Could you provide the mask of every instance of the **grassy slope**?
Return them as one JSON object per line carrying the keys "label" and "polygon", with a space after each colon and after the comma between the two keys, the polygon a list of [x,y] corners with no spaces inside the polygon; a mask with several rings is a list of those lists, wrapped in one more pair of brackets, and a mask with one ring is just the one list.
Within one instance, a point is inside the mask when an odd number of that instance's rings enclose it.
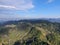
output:
{"label": "grassy slope", "polygon": [[[22,45],[28,45],[26,44],[30,45],[28,44],[35,45],[48,45],[46,44],[53,45],[59,45],[60,41],[60,35],[59,31],[56,30],[60,30],[59,28],[59,24],[47,23],[49,24],[45,23],[37,23],[32,25],[31,23],[20,23],[16,25],[11,26],[13,25],[5,26],[4,25],[4,30],[3,27],[1,30],[0,28],[0,31],[3,29],[3,31],[2,32],[6,30],[10,30],[8,32],[8,34],[6,34],[7,32],[3,34],[4,33],[1,33],[0,38],[0,45],[1,45],[1,43],[5,44],[6,45],[12,45],[17,41],[21,42],[22,44],[20,45],[24,44]],[[4,36],[1,36],[2,35]]]}

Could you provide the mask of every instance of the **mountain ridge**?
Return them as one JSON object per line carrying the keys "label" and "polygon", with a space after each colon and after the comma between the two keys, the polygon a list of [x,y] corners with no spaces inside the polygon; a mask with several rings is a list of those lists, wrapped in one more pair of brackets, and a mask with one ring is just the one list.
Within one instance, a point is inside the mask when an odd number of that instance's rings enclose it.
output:
{"label": "mountain ridge", "polygon": [[46,20],[42,20],[38,19],[40,20],[24,20],[14,21],[10,21],[6,22],[2,25],[0,25],[0,43],[6,45],[60,45],[60,23],[51,22]]}

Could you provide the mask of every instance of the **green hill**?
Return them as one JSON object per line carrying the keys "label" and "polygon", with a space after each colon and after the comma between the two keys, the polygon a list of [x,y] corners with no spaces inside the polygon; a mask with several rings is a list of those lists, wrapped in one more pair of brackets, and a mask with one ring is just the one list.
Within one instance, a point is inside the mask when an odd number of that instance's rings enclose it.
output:
{"label": "green hill", "polygon": [[[12,23],[13,22],[10,23],[9,21],[6,25],[6,23],[2,26],[0,26],[0,45],[60,45],[60,23],[55,23],[54,21],[54,23],[44,20],[38,20],[34,21],[28,20],[30,21],[24,20],[26,21],[16,21]],[[15,24],[15,22],[16,22],[16,23]]]}

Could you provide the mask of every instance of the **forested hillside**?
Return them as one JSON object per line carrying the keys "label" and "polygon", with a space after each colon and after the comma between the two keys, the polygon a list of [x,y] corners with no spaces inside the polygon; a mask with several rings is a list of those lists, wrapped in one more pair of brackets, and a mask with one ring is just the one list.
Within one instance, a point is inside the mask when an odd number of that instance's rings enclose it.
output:
{"label": "forested hillside", "polygon": [[0,45],[60,45],[60,23],[52,22],[50,22],[46,20],[33,20],[35,21],[31,20],[23,20],[19,21],[13,21],[5,22],[4,24],[0,24]]}

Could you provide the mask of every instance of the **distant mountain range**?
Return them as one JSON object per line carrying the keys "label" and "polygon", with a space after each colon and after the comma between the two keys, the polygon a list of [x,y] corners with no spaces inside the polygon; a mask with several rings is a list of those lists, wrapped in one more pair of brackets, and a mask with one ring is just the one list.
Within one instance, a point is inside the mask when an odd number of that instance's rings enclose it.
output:
{"label": "distant mountain range", "polygon": [[22,22],[27,21],[29,21],[27,22],[32,21],[36,21],[34,22],[42,20],[47,20],[51,22],[56,22],[60,23],[60,18],[41,18],[39,19],[24,19],[20,20],[22,19],[18,20],[17,19],[13,20],[10,20],[0,19],[0,23],[3,23],[9,21],[7,22],[16,21],[24,21]]}
{"label": "distant mountain range", "polygon": [[60,23],[60,18],[56,18],[58,19],[47,19],[52,22],[56,22]]}

